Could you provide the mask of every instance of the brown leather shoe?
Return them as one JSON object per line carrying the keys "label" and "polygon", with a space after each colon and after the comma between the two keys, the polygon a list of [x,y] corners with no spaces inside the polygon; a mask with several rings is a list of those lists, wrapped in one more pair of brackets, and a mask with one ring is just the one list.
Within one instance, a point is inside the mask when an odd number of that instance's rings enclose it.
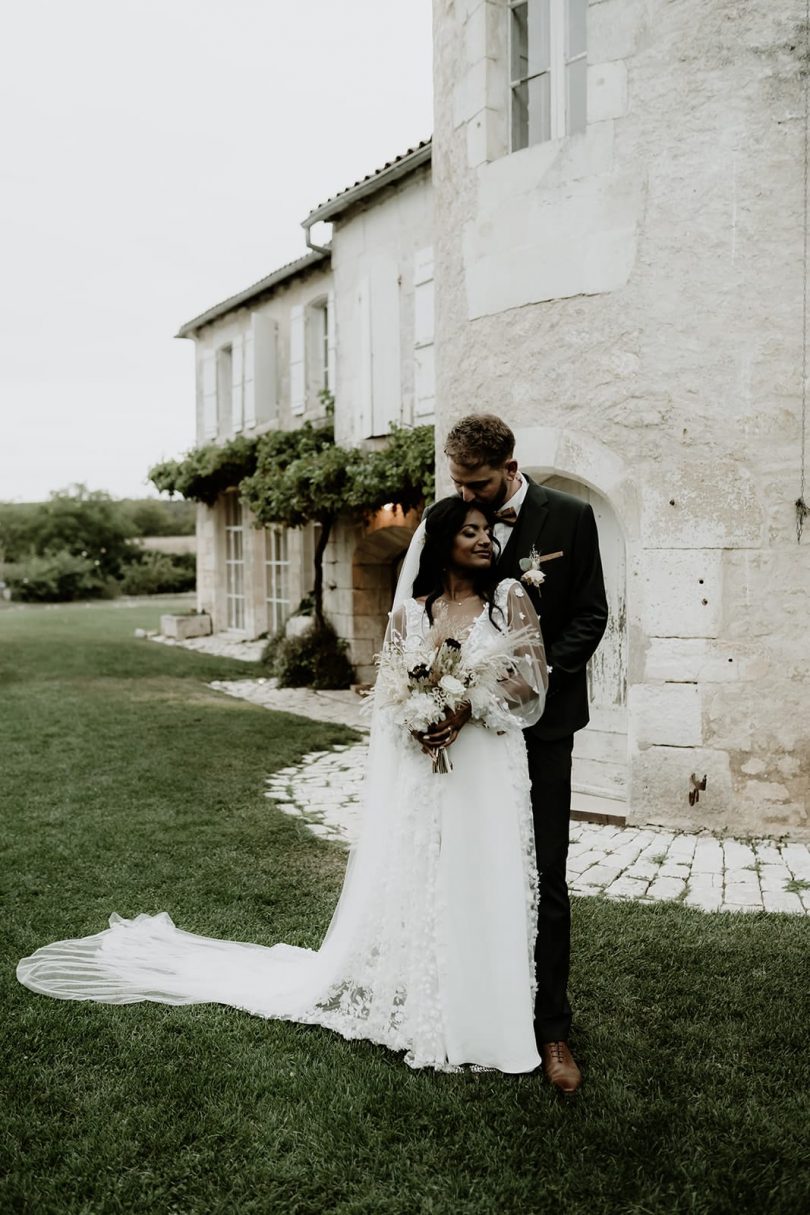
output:
{"label": "brown leather shoe", "polygon": [[542,1044],[541,1055],[544,1073],[551,1084],[555,1086],[564,1097],[574,1097],[582,1082],[582,1075],[564,1040]]}

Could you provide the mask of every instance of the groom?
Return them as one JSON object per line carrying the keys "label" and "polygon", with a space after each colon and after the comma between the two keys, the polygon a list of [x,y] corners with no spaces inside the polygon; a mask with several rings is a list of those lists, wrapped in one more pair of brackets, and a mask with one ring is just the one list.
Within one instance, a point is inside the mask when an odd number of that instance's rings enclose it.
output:
{"label": "groom", "polygon": [[567,997],[570,948],[570,909],[566,877],[571,791],[571,760],[575,733],[589,722],[586,667],[605,630],[608,614],[595,521],[591,507],[573,496],[538,485],[519,471],[514,455],[515,438],[505,421],[490,413],[464,416],[449,432],[444,448],[455,489],[466,501],[479,501],[497,509],[495,535],[502,549],[496,566],[502,577],[522,578],[520,561],[534,552],[549,559],[538,564],[545,577],[540,588],[527,587],[540,618],[550,675],[546,708],[539,723],[525,732],[530,776],[540,888],[540,904],[536,953],[538,989],[535,1010],[535,1031],[546,1077],[564,1094],[573,1095],[581,1083],[581,1074],[567,1046],[572,1014]]}

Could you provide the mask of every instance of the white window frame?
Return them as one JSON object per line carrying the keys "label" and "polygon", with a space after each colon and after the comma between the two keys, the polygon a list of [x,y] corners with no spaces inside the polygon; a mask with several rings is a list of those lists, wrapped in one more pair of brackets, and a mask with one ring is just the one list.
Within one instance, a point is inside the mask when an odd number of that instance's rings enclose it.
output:
{"label": "white window frame", "polygon": [[[509,16],[508,57],[509,83],[509,151],[517,151],[537,143],[560,139],[585,129],[587,122],[587,34],[585,47],[571,48],[572,14],[574,6],[583,7],[587,23],[587,0],[508,0]],[[525,74],[514,70],[516,37],[519,9],[525,9],[527,50]],[[518,102],[518,89],[527,89],[528,125],[525,142],[516,128],[515,113]],[[575,85],[580,91],[578,108],[572,104],[570,90]],[[575,107],[585,116],[585,124],[574,126]],[[582,62],[586,65],[584,72],[577,67]]]}
{"label": "white window frame", "polygon": [[229,493],[224,496],[225,570],[227,629],[241,632],[245,631],[246,609],[245,578],[245,529],[244,508],[238,493]]}
{"label": "white window frame", "polygon": [[307,306],[306,317],[306,377],[310,398],[317,400],[321,391],[334,392],[331,347],[332,322],[330,316],[330,299],[328,294],[311,301]]}
{"label": "white window frame", "polygon": [[279,632],[291,613],[289,541],[289,530],[281,526],[272,526],[265,529],[265,566],[267,617],[267,631],[273,634]]}
{"label": "white window frame", "polygon": [[234,407],[233,390],[233,367],[234,359],[232,342],[227,342],[216,348],[216,388],[218,427],[217,434],[221,431],[227,435],[233,432],[233,411]]}

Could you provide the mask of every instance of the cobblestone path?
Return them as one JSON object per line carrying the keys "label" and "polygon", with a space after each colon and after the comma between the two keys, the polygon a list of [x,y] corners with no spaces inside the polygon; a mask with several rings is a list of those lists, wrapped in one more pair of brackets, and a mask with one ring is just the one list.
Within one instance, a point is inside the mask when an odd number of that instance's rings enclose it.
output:
{"label": "cobblestone path", "polygon": [[[572,822],[568,866],[571,893],[633,899],[644,902],[677,901],[708,911],[774,911],[810,915],[810,845],[771,839],[739,839],[646,826],[618,827]],[[283,769],[268,777],[266,795],[286,813],[298,818],[315,835],[349,846],[359,827],[359,796],[367,758],[367,744],[362,742],[306,755],[299,766]],[[317,720],[347,724],[364,732],[368,723],[360,713],[361,699],[351,692],[315,692],[305,689],[278,689],[272,680],[215,681],[211,687],[271,709],[299,713]]]}
{"label": "cobblestone path", "polygon": [[[806,844],[763,840],[741,840],[648,827],[616,827],[572,822],[568,869],[571,893],[648,901],[677,900],[706,911],[777,911],[798,914],[810,914],[810,849]],[[360,743],[308,754],[299,766],[282,769],[268,778],[266,795],[283,811],[302,820],[313,834],[349,846],[359,827],[359,796],[367,758],[367,744]]]}

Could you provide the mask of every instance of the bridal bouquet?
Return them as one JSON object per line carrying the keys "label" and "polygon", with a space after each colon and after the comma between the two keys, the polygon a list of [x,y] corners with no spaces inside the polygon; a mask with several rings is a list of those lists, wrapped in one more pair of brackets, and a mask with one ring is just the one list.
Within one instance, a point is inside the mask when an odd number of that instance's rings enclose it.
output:
{"label": "bridal bouquet", "polygon": [[[423,637],[404,639],[395,634],[378,657],[378,674],[373,696],[376,704],[389,710],[396,724],[409,731],[423,733],[468,702],[474,719],[489,727],[502,730],[510,724],[509,712],[503,692],[503,683],[516,675],[519,665],[518,647],[535,638],[535,631],[528,627],[469,646],[469,639],[461,640],[447,634],[435,624]],[[447,772],[453,769],[444,746],[433,751],[433,772]]]}

